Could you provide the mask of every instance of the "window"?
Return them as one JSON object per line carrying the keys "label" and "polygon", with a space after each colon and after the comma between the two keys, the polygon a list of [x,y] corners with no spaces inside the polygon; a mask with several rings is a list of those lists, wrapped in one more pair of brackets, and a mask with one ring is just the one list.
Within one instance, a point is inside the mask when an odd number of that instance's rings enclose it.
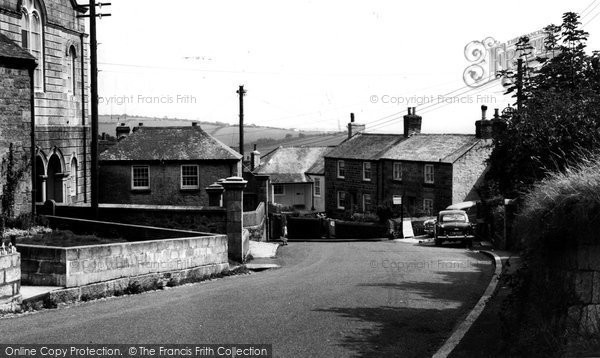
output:
{"label": "window", "polygon": [[315,177],[314,180],[314,196],[316,197],[320,197],[321,195],[321,180],[319,177]]}
{"label": "window", "polygon": [[77,194],[77,160],[78,159],[74,158],[71,160],[70,171],[70,179],[69,177],[70,183],[70,195],[72,196],[76,196]]}
{"label": "window", "polygon": [[26,49],[36,58],[38,65],[35,70],[34,75],[34,81],[35,91],[39,92],[43,91],[44,85],[43,71],[44,67],[43,48],[43,23],[40,10],[41,8],[37,0],[24,0],[22,4],[21,33],[22,47]]}
{"label": "window", "polygon": [[337,205],[338,209],[345,209],[346,193],[342,191],[338,191],[337,194]]}
{"label": "window", "polygon": [[363,180],[366,181],[371,181],[371,163],[369,162],[363,162]]}
{"label": "window", "polygon": [[181,165],[181,189],[199,189],[199,169],[197,165]]}
{"label": "window", "polygon": [[273,184],[273,194],[276,195],[285,195],[285,189],[283,184]]}
{"label": "window", "polygon": [[371,199],[371,195],[369,194],[363,194],[363,212],[367,212],[371,210],[371,206],[372,204]]}
{"label": "window", "polygon": [[427,216],[428,215],[432,215],[433,211],[433,199],[424,199],[423,202],[423,209]]}
{"label": "window", "polygon": [[434,182],[434,166],[430,164],[424,166],[424,177],[425,183],[433,184]]}
{"label": "window", "polygon": [[402,163],[400,162],[397,162],[393,163],[393,180],[396,180],[401,181],[402,179]]}
{"label": "window", "polygon": [[345,178],[345,162],[342,160],[338,160],[337,165],[337,177],[340,178]]}
{"label": "window", "polygon": [[132,189],[150,189],[149,182],[149,166],[132,166]]}
{"label": "window", "polygon": [[67,81],[67,92],[75,96],[76,82],[76,52],[74,46],[69,46],[69,55],[67,59],[68,64]]}

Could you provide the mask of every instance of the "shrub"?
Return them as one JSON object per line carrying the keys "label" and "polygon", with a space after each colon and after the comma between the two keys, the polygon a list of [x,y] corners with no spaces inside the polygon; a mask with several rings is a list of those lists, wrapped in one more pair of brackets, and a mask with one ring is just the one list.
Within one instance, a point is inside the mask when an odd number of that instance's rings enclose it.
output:
{"label": "shrub", "polygon": [[125,291],[126,294],[138,294],[143,292],[143,289],[141,285],[138,281],[130,281]]}

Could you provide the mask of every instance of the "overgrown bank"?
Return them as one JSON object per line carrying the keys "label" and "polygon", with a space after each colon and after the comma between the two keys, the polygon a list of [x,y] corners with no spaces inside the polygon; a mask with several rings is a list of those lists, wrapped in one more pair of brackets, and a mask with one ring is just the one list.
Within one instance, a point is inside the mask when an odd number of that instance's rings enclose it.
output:
{"label": "overgrown bank", "polygon": [[504,339],[511,355],[534,356],[550,356],[577,355],[600,350],[600,156],[583,162],[560,173],[553,174],[535,186],[525,199],[524,206],[517,220],[516,232],[525,248],[523,267],[509,279],[514,292],[505,303],[502,316]]}

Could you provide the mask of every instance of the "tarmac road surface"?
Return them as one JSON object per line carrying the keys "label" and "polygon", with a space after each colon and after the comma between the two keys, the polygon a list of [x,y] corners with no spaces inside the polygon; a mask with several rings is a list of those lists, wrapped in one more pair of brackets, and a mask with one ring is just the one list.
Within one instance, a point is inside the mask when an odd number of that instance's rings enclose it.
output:
{"label": "tarmac road surface", "polygon": [[40,343],[94,343],[155,344],[186,343],[190,344],[261,343],[273,344],[274,357],[428,357],[436,351],[475,304],[490,281],[494,268],[493,263],[485,255],[456,247],[437,247],[387,241],[375,242],[313,243],[295,242],[279,248],[277,261],[283,268],[236,276],[137,295],[113,298],[78,304],[0,320],[0,342],[13,344]]}

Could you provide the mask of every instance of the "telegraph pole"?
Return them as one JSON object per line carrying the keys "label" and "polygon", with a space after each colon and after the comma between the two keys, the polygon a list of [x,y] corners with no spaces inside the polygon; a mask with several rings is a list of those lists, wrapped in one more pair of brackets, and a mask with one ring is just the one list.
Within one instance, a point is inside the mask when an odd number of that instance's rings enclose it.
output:
{"label": "telegraph pole", "polygon": [[243,98],[246,93],[246,92],[243,85],[240,85],[238,91],[235,92],[238,93],[239,97],[239,151],[242,156],[242,164],[244,160],[244,127],[243,120],[244,116],[243,109]]}
{"label": "telegraph pole", "polygon": [[108,14],[96,13],[96,6],[111,5],[110,3],[100,3],[96,4],[95,0],[91,0],[88,6],[90,11],[89,15],[80,15],[79,17],[90,17],[90,87],[91,93],[90,97],[91,119],[91,196],[91,205],[94,218],[98,218],[99,214],[98,205],[99,188],[98,177],[98,79],[97,56],[96,17],[111,16]]}

